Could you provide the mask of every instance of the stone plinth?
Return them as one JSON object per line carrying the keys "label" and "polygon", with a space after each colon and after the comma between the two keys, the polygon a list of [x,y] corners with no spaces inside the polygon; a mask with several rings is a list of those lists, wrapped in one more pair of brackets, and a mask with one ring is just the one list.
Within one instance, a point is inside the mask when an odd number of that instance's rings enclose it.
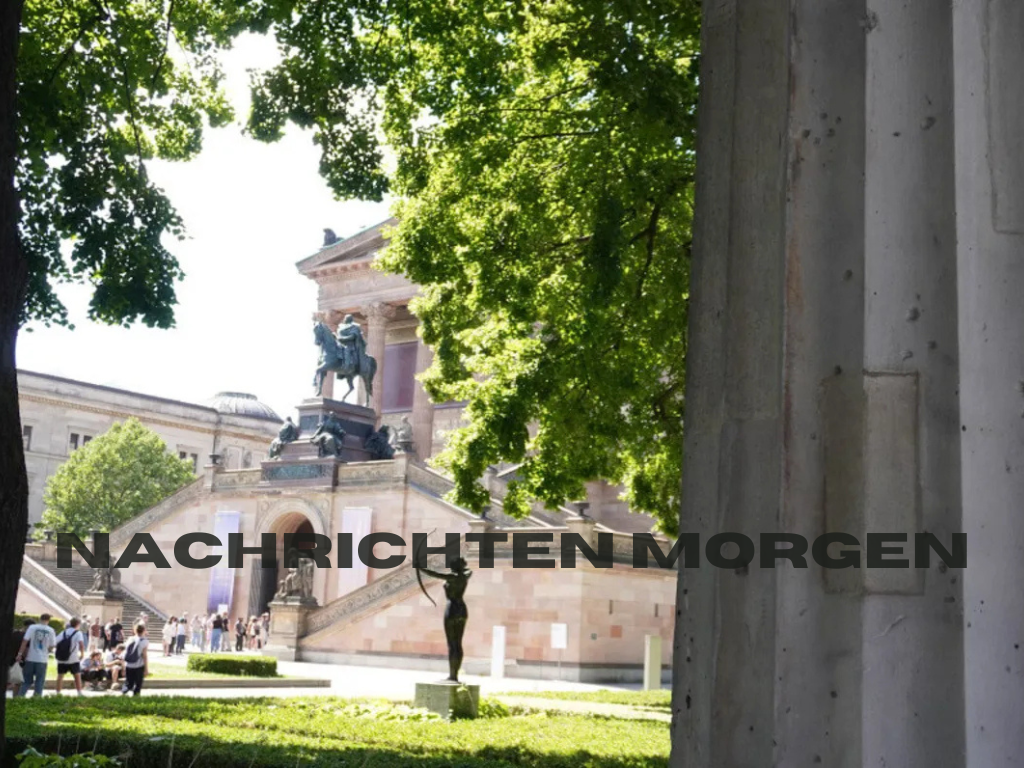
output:
{"label": "stone plinth", "polygon": [[309,443],[309,439],[315,432],[322,418],[329,414],[333,414],[341,424],[346,433],[341,459],[346,462],[358,462],[371,460],[370,454],[363,447],[364,440],[375,430],[376,416],[373,410],[368,408],[325,398],[311,398],[303,401],[297,408],[299,415],[298,426],[301,434],[297,440],[284,446],[281,455],[281,460],[317,458],[317,447]]}
{"label": "stone plinth", "polygon": [[269,642],[263,653],[285,661],[295,661],[297,657],[298,640],[305,632],[307,614],[319,606],[314,598],[287,598],[283,600],[276,599],[269,604],[271,623]]}
{"label": "stone plinth", "polygon": [[110,595],[100,592],[86,592],[81,596],[82,614],[92,617],[98,616],[102,623],[123,616],[124,601],[122,597],[114,595]]}
{"label": "stone plinth", "polygon": [[458,718],[475,718],[478,714],[480,686],[448,681],[430,683],[416,683],[414,703],[416,707],[427,709],[438,714],[447,719]]}

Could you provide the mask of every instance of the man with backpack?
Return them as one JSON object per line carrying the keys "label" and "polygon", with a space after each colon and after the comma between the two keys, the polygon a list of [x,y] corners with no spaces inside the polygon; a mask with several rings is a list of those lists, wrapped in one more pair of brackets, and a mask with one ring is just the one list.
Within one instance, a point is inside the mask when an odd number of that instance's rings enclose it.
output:
{"label": "man with backpack", "polygon": [[72,674],[78,697],[83,695],[80,665],[86,647],[84,634],[80,631],[80,620],[76,617],[70,619],[67,627],[56,637],[55,646],[55,655],[57,663],[56,694],[60,696],[64,674]]}
{"label": "man with backpack", "polygon": [[42,696],[45,682],[49,652],[56,646],[55,631],[49,626],[50,614],[43,613],[37,622],[27,629],[16,660],[19,663],[23,662],[23,681],[19,692],[19,696],[25,696],[29,688],[33,688],[36,697]]}
{"label": "man with backpack", "polygon": [[148,674],[148,648],[149,642],[146,636],[146,625],[139,623],[134,628],[135,635],[128,643],[125,648],[124,658],[125,672],[125,684],[122,690],[122,696],[132,692],[133,697],[140,694],[144,679]]}

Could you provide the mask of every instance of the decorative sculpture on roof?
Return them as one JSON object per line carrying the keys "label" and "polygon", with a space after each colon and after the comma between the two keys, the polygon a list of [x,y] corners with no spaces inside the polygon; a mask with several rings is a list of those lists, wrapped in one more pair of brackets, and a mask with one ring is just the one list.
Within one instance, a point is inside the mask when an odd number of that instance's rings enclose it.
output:
{"label": "decorative sculpture on roof", "polygon": [[323,248],[334,244],[342,240],[335,233],[332,229],[328,228],[323,228],[324,235]]}
{"label": "decorative sculpture on roof", "polygon": [[400,423],[395,429],[393,436],[393,444],[398,451],[404,453],[410,453],[413,449],[413,440],[412,427],[407,416],[403,415]]}
{"label": "decorative sculpture on roof", "polygon": [[389,460],[394,458],[395,451],[390,442],[389,435],[389,430],[386,425],[382,425],[380,429],[368,435],[364,442],[364,449],[370,453],[371,460]]}
{"label": "decorative sculpture on roof", "polygon": [[284,424],[279,430],[278,437],[273,440],[270,446],[269,453],[269,458],[274,459],[279,458],[284,446],[296,440],[299,436],[299,430],[290,417],[287,417]]}
{"label": "decorative sculpture on roof", "polygon": [[362,380],[366,394],[365,405],[369,405],[377,363],[376,359],[366,353],[366,342],[361,329],[354,319],[352,315],[346,315],[335,336],[324,322],[316,322],[314,326],[314,341],[320,348],[320,356],[313,382],[316,395],[322,396],[323,383],[329,373],[334,372],[339,379],[345,379],[349,386],[347,392],[337,399],[345,399],[355,388],[354,381],[356,377]]}

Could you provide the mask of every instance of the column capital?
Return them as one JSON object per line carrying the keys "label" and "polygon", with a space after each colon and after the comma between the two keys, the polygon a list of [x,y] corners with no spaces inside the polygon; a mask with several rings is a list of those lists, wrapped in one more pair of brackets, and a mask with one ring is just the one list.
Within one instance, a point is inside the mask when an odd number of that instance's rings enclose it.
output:
{"label": "column capital", "polygon": [[363,307],[363,313],[369,322],[393,320],[397,313],[396,307],[382,302],[374,302]]}

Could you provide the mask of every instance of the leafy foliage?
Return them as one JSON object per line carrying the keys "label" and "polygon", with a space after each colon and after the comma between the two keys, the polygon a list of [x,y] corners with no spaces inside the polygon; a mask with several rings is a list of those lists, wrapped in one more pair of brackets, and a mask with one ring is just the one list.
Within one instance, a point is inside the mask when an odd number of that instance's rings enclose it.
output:
{"label": "leafy foliage", "polygon": [[[57,281],[87,281],[94,286],[89,319],[125,326],[136,320],[158,327],[173,326],[174,284],[182,275],[178,263],[162,242],[162,235],[183,236],[183,223],[167,198],[148,178],[144,162],[152,157],[185,161],[200,152],[204,124],[224,125],[233,115],[220,87],[221,74],[213,53],[245,26],[234,3],[184,0],[26,0],[18,63],[19,150],[16,185],[22,208],[19,239],[30,270],[22,321],[67,322],[67,312],[53,291]],[[61,251],[62,240],[73,243],[67,258]]]}
{"label": "leafy foliage", "polygon": [[277,659],[273,658],[251,657],[243,657],[215,654],[191,654],[188,659],[186,668],[190,671],[240,676],[263,677],[277,677]]}
{"label": "leafy foliage", "polygon": [[81,753],[65,756],[40,753],[32,747],[17,755],[18,765],[22,768],[118,768],[122,764],[116,759],[103,755],[91,753]]}
{"label": "leafy foliage", "polygon": [[[465,401],[469,425],[456,433],[439,461],[455,475],[457,501],[480,511],[489,501],[478,480],[489,465],[504,461],[520,464],[504,505],[508,513],[523,515],[534,498],[552,507],[584,495],[584,482],[598,477],[626,484],[630,506],[656,514],[667,532],[675,532],[681,468],[681,438],[695,119],[698,4],[690,0],[557,0],[541,3],[494,0],[323,3],[299,0],[291,16],[273,25],[285,57],[282,65],[255,78],[250,131],[259,138],[276,139],[288,120],[313,128],[323,150],[322,171],[337,194],[377,198],[388,188],[400,197],[399,222],[383,261],[384,268],[404,273],[424,288],[413,308],[437,357],[423,381],[434,401]],[[380,133],[359,109],[363,106],[378,118]],[[384,163],[383,140],[393,150],[393,164]]]}
{"label": "leafy foliage", "polygon": [[45,507],[39,529],[73,533],[84,538],[94,530],[108,532],[152,506],[194,479],[191,463],[168,453],[164,441],[132,417],[125,422],[115,424],[106,432],[71,453],[68,459],[47,482],[44,498]]}
{"label": "leafy foliage", "polygon": [[[20,630],[23,626],[26,619],[31,619],[33,623],[37,623],[39,619],[39,615],[15,613],[13,623],[15,630]],[[47,624],[58,633],[64,630],[65,624],[64,620],[56,617],[51,617]]]}

